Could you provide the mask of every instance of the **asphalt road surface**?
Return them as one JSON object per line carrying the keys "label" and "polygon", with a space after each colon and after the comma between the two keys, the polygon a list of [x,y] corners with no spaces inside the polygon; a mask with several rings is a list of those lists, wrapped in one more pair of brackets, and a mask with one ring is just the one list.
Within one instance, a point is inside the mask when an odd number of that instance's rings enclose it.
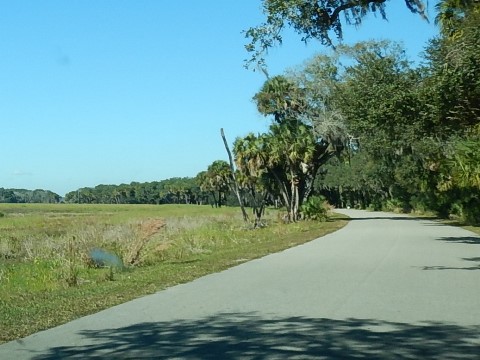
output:
{"label": "asphalt road surface", "polygon": [[339,231],[306,244],[165,290],[0,346],[0,359],[261,359],[480,359],[480,237],[463,229],[442,225],[436,222],[387,213],[339,210],[353,218],[351,222]]}

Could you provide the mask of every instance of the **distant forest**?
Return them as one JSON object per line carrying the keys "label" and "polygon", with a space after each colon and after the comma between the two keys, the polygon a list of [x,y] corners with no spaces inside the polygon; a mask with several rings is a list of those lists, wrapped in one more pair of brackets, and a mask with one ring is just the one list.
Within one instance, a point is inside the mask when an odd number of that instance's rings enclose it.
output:
{"label": "distant forest", "polygon": [[176,178],[167,180],[143,183],[133,182],[129,184],[113,185],[98,185],[94,187],[85,187],[70,192],[63,198],[59,195],[51,191],[39,189],[35,190],[17,189],[8,189],[0,188],[0,203],[58,203],[65,202],[69,203],[112,204],[138,204],[205,203],[209,203],[209,194],[201,191],[194,178]]}
{"label": "distant forest", "polygon": [[94,187],[86,187],[70,192],[65,195],[64,201],[68,203],[111,204],[176,204],[181,203],[185,204],[198,203],[208,203],[208,194],[201,190],[195,178],[183,177],[185,178],[173,178],[160,181],[146,182],[142,183],[136,182],[131,182],[130,184],[110,185],[98,185]]}
{"label": "distant forest", "polygon": [[61,196],[51,191],[47,190],[38,189],[34,190],[18,189],[8,189],[0,188],[0,203],[59,203],[61,200]]}
{"label": "distant forest", "polygon": [[[64,202],[68,203],[109,204],[173,204],[181,203],[186,204],[195,203],[202,204],[209,203],[209,192],[202,191],[195,178],[175,178],[159,181],[141,183],[137,182],[133,182],[129,184],[111,185],[98,185],[94,187],[84,187],[67,193],[64,198],[52,191],[39,189],[35,190],[15,189],[8,189],[0,188],[0,203],[59,203]],[[221,196],[225,199],[225,194]]]}

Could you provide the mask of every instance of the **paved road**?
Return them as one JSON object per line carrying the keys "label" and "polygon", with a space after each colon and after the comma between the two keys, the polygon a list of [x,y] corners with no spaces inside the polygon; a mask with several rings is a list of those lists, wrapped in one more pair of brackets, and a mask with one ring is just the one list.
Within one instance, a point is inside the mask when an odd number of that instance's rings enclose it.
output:
{"label": "paved road", "polygon": [[118,359],[349,359],[480,359],[480,237],[464,230],[429,221],[384,213],[340,210],[354,219],[344,229],[304,245],[240,265],[234,268],[156,293],[71,322],[65,325],[0,346],[0,359]]}

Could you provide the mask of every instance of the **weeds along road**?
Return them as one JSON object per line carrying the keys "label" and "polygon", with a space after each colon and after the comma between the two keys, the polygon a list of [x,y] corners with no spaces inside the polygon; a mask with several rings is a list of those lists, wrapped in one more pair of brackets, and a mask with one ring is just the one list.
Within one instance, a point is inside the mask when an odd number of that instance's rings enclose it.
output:
{"label": "weeds along road", "polygon": [[341,210],[353,219],[344,229],[309,243],[156,293],[40,333],[0,346],[0,359],[62,359],[117,358],[140,359],[162,358],[169,359],[341,359],[355,358],[376,359],[480,359],[480,237],[467,231],[426,220],[385,213]]}

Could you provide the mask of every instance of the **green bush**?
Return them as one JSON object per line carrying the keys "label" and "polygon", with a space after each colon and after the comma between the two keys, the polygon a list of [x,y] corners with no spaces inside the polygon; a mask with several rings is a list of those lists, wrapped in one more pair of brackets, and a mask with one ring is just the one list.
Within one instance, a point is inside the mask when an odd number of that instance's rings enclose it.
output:
{"label": "green bush", "polygon": [[431,210],[431,203],[427,197],[423,194],[417,194],[419,195],[415,195],[411,196],[409,203],[410,207],[411,207],[413,212],[418,213],[425,213]]}
{"label": "green bush", "polygon": [[305,220],[306,219],[311,220],[326,221],[328,218],[328,204],[323,196],[312,196],[303,204],[301,208],[301,212]]}
{"label": "green bush", "polygon": [[394,198],[395,199],[390,199],[386,200],[383,204],[382,210],[384,211],[397,213],[401,213],[408,212],[409,208],[409,206],[407,203],[400,199]]}
{"label": "green bush", "polygon": [[480,223],[480,200],[476,198],[472,198],[472,199],[464,204],[463,209],[463,219],[466,224],[475,225],[479,225]]}
{"label": "green bush", "polygon": [[464,206],[458,201],[459,202],[452,203],[450,207],[449,213],[449,217],[452,218],[452,217],[459,218],[464,218]]}

